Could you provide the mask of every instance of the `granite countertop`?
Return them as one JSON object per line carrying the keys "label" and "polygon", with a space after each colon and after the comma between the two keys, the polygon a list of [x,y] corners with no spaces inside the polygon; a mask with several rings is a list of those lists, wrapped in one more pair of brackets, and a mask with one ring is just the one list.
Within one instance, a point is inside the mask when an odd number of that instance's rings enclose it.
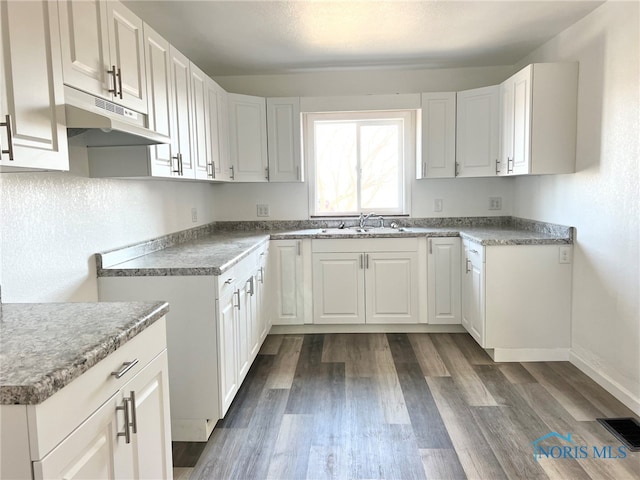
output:
{"label": "granite countertop", "polygon": [[170,306],[165,302],[97,302],[86,303],[3,304],[0,325],[0,404],[16,404],[29,405],[41,403],[92,367],[167,313]]}
{"label": "granite countertop", "polygon": [[98,268],[98,275],[103,277],[112,276],[158,276],[201,275],[220,275],[270,239],[270,235],[265,232],[219,232],[180,244],[171,246],[109,267]]}
{"label": "granite countertop", "polygon": [[[524,245],[569,244],[573,242],[570,228],[548,224],[544,229],[536,230],[519,225],[496,225],[474,226],[465,225],[405,226],[398,229],[386,228],[368,228],[366,232],[358,232],[355,227],[340,228],[324,227],[317,228],[283,229],[276,221],[274,229],[254,230],[243,229],[228,231],[207,230],[196,238],[182,242],[175,242],[170,238],[163,238],[160,242],[154,240],[97,255],[98,276],[105,277],[136,276],[220,275],[269,240],[300,239],[390,238],[459,236],[487,246],[494,245]],[[151,246],[157,250],[149,252],[145,251]],[[188,237],[184,232],[180,232],[181,238]]]}

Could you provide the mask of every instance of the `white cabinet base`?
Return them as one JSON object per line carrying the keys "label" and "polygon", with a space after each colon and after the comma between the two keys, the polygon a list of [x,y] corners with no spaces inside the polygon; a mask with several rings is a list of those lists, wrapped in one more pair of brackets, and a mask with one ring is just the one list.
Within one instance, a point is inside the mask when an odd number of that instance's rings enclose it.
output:
{"label": "white cabinet base", "polygon": [[206,442],[211,434],[216,424],[218,419],[176,419],[171,421],[172,442],[181,441]]}
{"label": "white cabinet base", "polygon": [[460,325],[440,325],[418,324],[327,324],[323,325],[319,324],[308,324],[304,325],[273,325],[269,334],[275,335],[284,334],[324,334],[339,333],[343,334],[352,333],[466,333],[466,330]]}
{"label": "white cabinet base", "polygon": [[484,349],[495,362],[540,362],[563,361],[568,361],[570,356],[570,352],[569,348],[516,348],[512,349],[508,348],[497,348],[493,349]]}

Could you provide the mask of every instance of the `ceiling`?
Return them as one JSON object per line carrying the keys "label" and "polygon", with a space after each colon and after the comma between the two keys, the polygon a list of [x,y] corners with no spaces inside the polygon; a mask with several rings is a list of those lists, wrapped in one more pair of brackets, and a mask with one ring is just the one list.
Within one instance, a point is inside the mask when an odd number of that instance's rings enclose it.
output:
{"label": "ceiling", "polygon": [[350,68],[434,68],[512,65],[539,46],[601,5],[602,1],[470,1],[432,0],[410,1],[346,0],[333,1],[311,0],[282,1],[154,0],[125,0],[124,3],[209,75],[249,75]]}

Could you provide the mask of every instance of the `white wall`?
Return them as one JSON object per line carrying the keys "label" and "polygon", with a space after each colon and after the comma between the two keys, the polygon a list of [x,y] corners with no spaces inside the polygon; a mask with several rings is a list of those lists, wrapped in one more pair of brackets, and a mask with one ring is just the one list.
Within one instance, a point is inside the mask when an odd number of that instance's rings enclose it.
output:
{"label": "white wall", "polygon": [[[214,218],[213,185],[190,182],[144,181],[87,178],[86,148],[82,147],[71,147],[71,171],[62,173],[21,173],[0,175],[1,267],[2,302],[32,302],[97,301],[97,288],[94,253],[118,247],[211,222]],[[198,223],[191,223],[191,207],[197,207]]]}
{"label": "white wall", "polygon": [[[456,91],[501,83],[515,71],[512,66],[448,69],[423,69],[391,70],[387,69],[316,72],[274,75],[216,77],[216,81],[230,92],[262,96],[320,96],[407,93],[416,93],[432,91]],[[511,215],[513,178],[487,178],[483,179],[444,179],[412,181],[412,217],[487,216]],[[308,184],[238,184],[215,187],[215,203],[220,206],[216,213],[216,220],[256,220],[256,204],[267,204],[271,207],[269,220],[296,220],[309,218]],[[499,211],[488,211],[488,196],[501,196],[503,200],[503,209]],[[443,200],[443,212],[433,212],[433,201],[436,197]]]}
{"label": "white wall", "polygon": [[577,240],[574,252],[572,325],[573,361],[623,398],[640,414],[640,258],[639,254],[640,226],[639,114],[640,110],[639,46],[640,4],[636,2],[608,2],[521,61],[523,65],[533,62],[580,61],[578,111],[577,174],[557,176],[523,177],[516,180],[513,211],[516,216],[576,226]]}

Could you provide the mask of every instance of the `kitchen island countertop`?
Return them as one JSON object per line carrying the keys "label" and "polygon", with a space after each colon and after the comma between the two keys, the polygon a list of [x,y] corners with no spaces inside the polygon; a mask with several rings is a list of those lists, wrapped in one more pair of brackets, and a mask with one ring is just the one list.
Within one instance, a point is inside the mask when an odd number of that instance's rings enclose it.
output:
{"label": "kitchen island countertop", "polygon": [[41,403],[126,343],[166,314],[170,308],[167,302],[109,302],[79,303],[3,304],[0,325],[0,404],[7,405],[15,404],[30,405]]}

